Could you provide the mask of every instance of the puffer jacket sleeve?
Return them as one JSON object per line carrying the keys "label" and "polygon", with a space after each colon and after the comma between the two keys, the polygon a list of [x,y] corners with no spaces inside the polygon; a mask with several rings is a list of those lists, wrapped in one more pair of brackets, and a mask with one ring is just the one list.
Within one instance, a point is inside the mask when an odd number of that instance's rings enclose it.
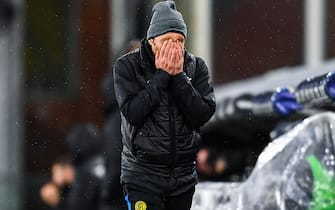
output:
{"label": "puffer jacket sleeve", "polygon": [[183,72],[173,77],[172,82],[172,86],[174,97],[178,106],[178,107],[185,117],[188,122],[195,128],[198,129],[208,121],[215,112],[216,105],[213,87],[209,77],[208,68],[204,61],[200,58],[197,57],[196,69],[192,83],[187,76],[185,72]]}
{"label": "puffer jacket sleeve", "polygon": [[171,76],[163,70],[156,70],[154,75],[151,80],[148,80],[145,85],[145,88],[141,87],[136,77],[136,68],[138,68],[124,58],[119,58],[114,65],[114,83],[116,96],[121,112],[130,124],[138,126],[142,125],[145,119],[148,114],[159,106],[160,100],[160,92],[167,87],[169,81]]}

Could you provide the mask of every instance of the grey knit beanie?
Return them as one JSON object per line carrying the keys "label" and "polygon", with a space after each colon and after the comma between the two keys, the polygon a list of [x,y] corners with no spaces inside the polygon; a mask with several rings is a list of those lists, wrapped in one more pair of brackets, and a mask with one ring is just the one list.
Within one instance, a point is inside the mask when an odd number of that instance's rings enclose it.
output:
{"label": "grey knit beanie", "polygon": [[186,25],[182,16],[181,13],[176,10],[176,6],[174,1],[163,1],[154,5],[153,10],[152,8],[153,13],[149,27],[147,33],[147,39],[148,39],[164,34],[168,32],[177,32],[182,34],[186,39],[187,35],[187,30]]}

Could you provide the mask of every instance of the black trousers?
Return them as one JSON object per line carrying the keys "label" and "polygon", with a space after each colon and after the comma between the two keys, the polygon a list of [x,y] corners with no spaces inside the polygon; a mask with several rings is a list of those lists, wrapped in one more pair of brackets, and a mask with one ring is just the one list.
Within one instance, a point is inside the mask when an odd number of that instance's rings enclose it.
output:
{"label": "black trousers", "polygon": [[158,195],[153,193],[144,192],[136,191],[129,189],[125,189],[125,199],[128,206],[128,210],[190,210],[192,202],[193,195],[196,187],[192,187],[191,189],[179,195],[175,196]]}
{"label": "black trousers", "polygon": [[126,202],[122,199],[121,200],[105,201],[101,201],[99,206],[98,210],[127,210],[127,206]]}

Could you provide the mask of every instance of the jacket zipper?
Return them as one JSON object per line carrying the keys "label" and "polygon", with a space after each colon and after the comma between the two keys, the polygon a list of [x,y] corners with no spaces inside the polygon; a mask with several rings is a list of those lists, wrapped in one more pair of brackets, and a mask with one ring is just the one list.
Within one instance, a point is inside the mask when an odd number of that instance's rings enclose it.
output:
{"label": "jacket zipper", "polygon": [[169,113],[170,131],[170,138],[171,142],[170,143],[170,161],[171,159],[169,170],[170,170],[170,174],[174,177],[175,176],[174,172],[175,164],[176,148],[175,131],[175,120],[174,115],[173,100],[170,91],[168,93],[168,101]]}

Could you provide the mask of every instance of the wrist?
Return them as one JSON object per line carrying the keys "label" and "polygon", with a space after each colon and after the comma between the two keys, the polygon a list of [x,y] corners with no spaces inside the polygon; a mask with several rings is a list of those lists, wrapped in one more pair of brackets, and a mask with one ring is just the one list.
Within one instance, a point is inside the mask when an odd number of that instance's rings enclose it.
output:
{"label": "wrist", "polygon": [[180,71],[175,71],[173,75],[174,77],[178,77],[177,76],[182,74],[183,72],[184,74],[183,70],[178,70]]}
{"label": "wrist", "polygon": [[160,67],[156,67],[156,70],[165,72],[166,73],[170,75],[171,76],[173,76],[173,74],[174,76],[173,71],[166,69],[168,68]]}
{"label": "wrist", "polygon": [[174,74],[173,78],[187,78],[187,76],[185,72],[183,71],[179,71],[181,72],[176,72],[176,74]]}
{"label": "wrist", "polygon": [[158,87],[166,88],[167,87],[170,80],[172,76],[172,75],[168,74],[170,73],[162,69],[157,69],[155,73],[154,79],[158,82],[156,83]]}
{"label": "wrist", "polygon": [[185,72],[183,71],[181,72],[180,72],[176,74],[172,77],[173,84],[175,85],[183,83],[188,82],[191,80],[189,79],[188,78]]}

